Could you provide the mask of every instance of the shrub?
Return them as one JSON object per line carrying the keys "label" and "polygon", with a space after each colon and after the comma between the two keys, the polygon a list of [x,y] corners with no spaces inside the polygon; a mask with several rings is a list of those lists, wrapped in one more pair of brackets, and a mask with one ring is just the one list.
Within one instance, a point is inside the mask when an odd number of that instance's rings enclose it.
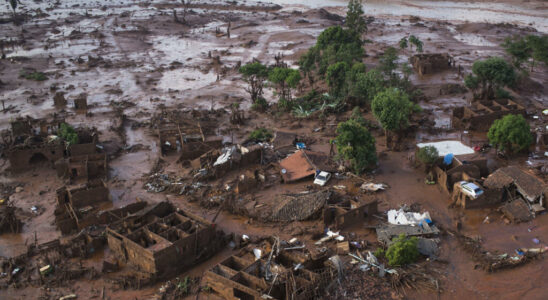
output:
{"label": "shrub", "polygon": [[419,149],[418,153],[417,154],[417,158],[423,163],[428,166],[432,166],[435,163],[439,156],[439,153],[437,149],[433,146],[426,146],[424,147]]}
{"label": "shrub", "polygon": [[292,110],[293,106],[293,101],[288,100],[284,98],[280,98],[278,102],[278,109],[281,111],[288,112]]}
{"label": "shrub", "polygon": [[62,123],[60,127],[59,134],[60,137],[64,139],[67,144],[67,146],[71,145],[79,143],[78,142],[78,135],[74,129],[74,128],[69,125],[65,123]]}
{"label": "shrub", "polygon": [[378,247],[380,248],[378,248],[374,251],[373,255],[378,258],[383,258],[385,255],[385,251],[386,253],[385,249]]}
{"label": "shrub", "polygon": [[251,132],[249,137],[250,139],[258,142],[262,142],[270,140],[273,136],[271,132],[268,130],[264,128],[259,128]]}
{"label": "shrub", "polygon": [[339,157],[347,161],[351,164],[355,174],[360,174],[363,170],[376,164],[377,160],[375,142],[375,140],[366,128],[355,120],[349,119],[347,122],[339,123],[336,131],[338,135],[336,138],[336,144]]}
{"label": "shrub", "polygon": [[23,70],[20,72],[20,76],[26,79],[31,80],[40,81],[44,81],[48,79],[48,77],[42,72],[33,71],[31,72],[27,72]]}
{"label": "shrub", "polygon": [[392,266],[402,266],[414,262],[418,259],[419,255],[417,244],[418,244],[418,237],[411,237],[409,238],[402,233],[400,236],[393,238],[391,247],[390,245],[386,252],[386,258],[388,259],[388,263]]}
{"label": "shrub", "polygon": [[252,104],[251,108],[254,110],[263,111],[267,109],[268,107],[268,103],[265,98],[261,97],[258,97],[256,101]]}
{"label": "shrub", "polygon": [[531,129],[529,125],[522,115],[514,115],[510,114],[505,116],[501,119],[495,120],[488,133],[488,138],[491,144],[493,144],[496,148],[507,152],[508,153],[516,153],[527,149],[533,141],[533,138],[531,134]]}

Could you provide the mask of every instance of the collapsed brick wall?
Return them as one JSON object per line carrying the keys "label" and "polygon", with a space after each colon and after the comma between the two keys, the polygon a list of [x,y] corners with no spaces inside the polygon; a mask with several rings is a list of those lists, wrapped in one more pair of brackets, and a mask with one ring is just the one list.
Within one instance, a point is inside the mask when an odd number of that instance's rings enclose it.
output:
{"label": "collapsed brick wall", "polygon": [[218,149],[222,147],[222,137],[218,138],[210,139],[203,142],[202,141],[186,143],[182,145],[181,150],[180,160],[182,161],[189,160],[193,160],[199,157],[205,153],[209,151],[214,149]]}
{"label": "collapsed brick wall", "polygon": [[508,99],[500,99],[496,100],[478,101],[473,103],[472,107],[458,107],[453,109],[452,120],[453,127],[457,129],[464,129],[471,130],[486,131],[490,128],[494,121],[503,117],[509,114],[520,114],[525,116],[526,112],[524,108],[515,102]]}
{"label": "collapsed brick wall", "polygon": [[431,53],[433,54],[417,54],[409,58],[411,64],[416,72],[420,75],[431,74],[449,69],[451,68],[451,64],[453,61],[452,57],[447,54]]}
{"label": "collapsed brick wall", "polygon": [[104,179],[107,177],[108,169],[106,157],[106,154],[102,153],[97,153],[99,154],[86,155],[61,159],[55,162],[55,166],[58,177],[76,179],[83,178],[87,180],[98,179]]}
{"label": "collapsed brick wall", "polygon": [[484,193],[482,195],[475,199],[466,194],[462,192],[457,183],[455,185],[451,196],[452,202],[456,205],[466,209],[470,209],[483,208],[495,205],[501,203],[503,198],[503,191],[500,189],[484,189]]}
{"label": "collapsed brick wall", "polygon": [[44,144],[40,146],[28,147],[22,148],[14,147],[5,151],[10,164],[10,168],[12,172],[19,172],[28,170],[32,168],[36,162],[48,161],[53,167],[54,162],[64,157],[64,147],[60,144]]}
{"label": "collapsed brick wall", "polygon": [[[144,208],[145,214],[141,215],[137,213],[107,229],[109,247],[119,258],[143,272],[147,273],[150,278],[156,279],[171,276],[198,262],[208,258],[219,250],[224,243],[223,233],[216,230],[213,224],[204,219],[185,211],[174,212],[163,217],[159,217],[153,214],[161,211],[151,211]],[[172,212],[174,207],[170,206]]]}

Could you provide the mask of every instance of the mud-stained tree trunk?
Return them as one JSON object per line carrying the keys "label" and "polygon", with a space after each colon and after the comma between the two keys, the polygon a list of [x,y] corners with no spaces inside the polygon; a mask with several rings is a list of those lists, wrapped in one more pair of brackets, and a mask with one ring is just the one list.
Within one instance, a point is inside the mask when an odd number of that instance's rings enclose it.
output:
{"label": "mud-stained tree trunk", "polygon": [[181,1],[183,5],[182,23],[186,25],[187,23],[186,17],[192,3],[192,0],[181,0]]}

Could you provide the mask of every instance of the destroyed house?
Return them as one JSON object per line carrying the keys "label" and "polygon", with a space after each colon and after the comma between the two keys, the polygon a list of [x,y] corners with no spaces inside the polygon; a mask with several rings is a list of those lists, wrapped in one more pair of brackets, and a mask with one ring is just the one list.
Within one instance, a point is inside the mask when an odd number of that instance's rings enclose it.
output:
{"label": "destroyed house", "polygon": [[29,117],[24,118],[20,117],[11,122],[10,140],[6,146],[5,154],[10,163],[11,170],[14,172],[24,171],[29,169],[38,164],[44,163],[48,163],[53,166],[54,162],[64,156],[64,146],[61,140],[55,136],[60,126],[65,120],[54,115],[53,120],[49,121],[42,119],[33,119]]}
{"label": "destroyed house", "polygon": [[224,242],[222,231],[217,231],[213,223],[184,210],[177,210],[169,203],[163,202],[135,214],[131,215],[116,223],[110,225],[107,229],[107,237],[109,248],[118,258],[154,279],[167,277],[175,275],[191,266],[212,256],[223,246]]}
{"label": "destroyed house", "polygon": [[219,149],[211,150],[190,162],[191,166],[194,170],[202,170],[206,172],[203,178],[220,178],[228,172],[235,169],[261,163],[263,154],[263,147],[257,144],[249,146],[235,145]]}
{"label": "destroyed house", "polygon": [[512,199],[518,196],[522,197],[530,203],[538,203],[543,205],[544,199],[544,195],[546,191],[546,186],[542,180],[531,174],[515,166],[508,166],[496,170],[495,172],[488,176],[484,182],[484,186],[491,189],[498,189],[502,191],[502,202],[510,198]]}
{"label": "destroyed house", "polygon": [[311,255],[305,248],[297,247],[293,250],[284,250],[292,247],[280,248],[278,256],[270,255],[270,251],[275,251],[271,248],[256,248],[253,252],[244,250],[226,259],[205,273],[203,281],[216,293],[224,299],[281,299],[319,299],[323,291],[336,275],[336,270],[325,258],[311,259]]}
{"label": "destroyed house", "polygon": [[68,146],[68,153],[69,157],[56,161],[55,166],[58,177],[74,179],[82,179],[86,181],[96,179],[106,179],[108,172],[107,157],[105,153],[98,152],[97,143],[98,141],[97,134],[94,130],[81,129],[77,130],[80,143]]}
{"label": "destroyed house", "polygon": [[56,191],[57,197],[57,206],[55,212],[56,225],[63,234],[68,234],[74,231],[79,230],[91,225],[95,225],[99,223],[97,214],[100,210],[108,208],[112,205],[109,191],[105,184],[102,180],[96,180],[74,187],[67,188],[66,186],[61,188]]}
{"label": "destroyed house", "polygon": [[470,107],[458,107],[453,109],[452,120],[453,127],[457,129],[462,129],[484,131],[488,130],[495,120],[499,119],[508,114],[518,114],[525,115],[525,111],[524,107],[509,99],[499,99],[495,100],[488,100],[474,101]]}
{"label": "destroyed house", "polygon": [[481,156],[471,155],[465,155],[453,158],[450,165],[446,165],[443,158],[438,159],[432,169],[436,182],[440,188],[448,194],[452,193],[455,183],[462,181],[468,181],[480,178],[488,174],[487,164],[487,160]]}
{"label": "destroyed house", "polygon": [[348,199],[337,203],[332,203],[325,206],[323,215],[324,221],[324,225],[329,228],[342,229],[358,224],[363,221],[372,218],[372,216],[378,212],[378,201],[374,200],[362,203]]}
{"label": "destroyed house", "polygon": [[[501,200],[498,191],[491,190],[483,188],[479,182],[481,178],[487,176],[488,172],[487,164],[487,160],[483,157],[474,154],[472,155],[464,155],[453,158],[450,165],[446,165],[441,157],[432,169],[437,184],[440,189],[451,195],[452,202],[456,205],[465,208],[476,208],[488,206],[500,203]],[[483,194],[476,198],[471,197],[467,194],[462,192],[460,185],[460,181],[472,182],[479,186],[483,190]]]}
{"label": "destroyed house", "polygon": [[415,71],[420,75],[431,74],[450,69],[452,64],[454,61],[452,57],[446,53],[432,53],[426,54],[422,53],[411,56],[409,60]]}
{"label": "destroyed house", "polygon": [[6,156],[10,163],[10,168],[12,172],[19,172],[31,169],[33,166],[45,163],[53,166],[56,161],[64,157],[65,148],[63,142],[59,139],[50,139],[49,137],[35,136],[17,137],[14,142],[5,152]]}
{"label": "destroyed house", "polygon": [[[92,161],[103,160],[97,157],[93,157],[86,159],[81,156],[88,155],[97,154],[97,131],[83,128],[75,130],[78,135],[78,143],[66,147],[64,142],[57,134],[60,127],[64,122],[64,119],[55,117],[53,121],[47,122],[43,120],[36,120],[28,118],[19,118],[12,123],[12,140],[5,153],[10,163],[11,169],[15,172],[27,170],[40,163],[47,163],[54,167],[56,162],[66,157],[74,157],[77,165],[82,165],[81,161]],[[80,169],[85,168],[82,166],[78,166],[72,169]],[[94,166],[102,166],[95,162]]]}
{"label": "destroyed house", "polygon": [[282,154],[283,155],[287,155],[295,151],[295,145],[297,141],[297,135],[294,133],[280,131],[276,131],[274,135],[272,142],[275,151]]}
{"label": "destroyed house", "polygon": [[334,164],[329,156],[323,153],[300,149],[280,162],[282,180],[286,183],[298,181],[306,178],[313,177],[316,173],[316,171],[323,171],[332,172],[337,170],[336,165]]}
{"label": "destroyed house", "polygon": [[107,179],[108,169],[106,155],[105,153],[97,153],[95,154],[83,155],[75,157],[71,157],[58,160],[55,164],[57,176],[62,178],[81,179],[88,181],[94,179]]}
{"label": "destroyed house", "polygon": [[213,149],[219,149],[222,145],[222,137],[220,136],[213,135],[213,128],[210,126],[203,127],[199,122],[190,122],[186,121],[182,122],[174,122],[166,121],[159,124],[157,132],[160,140],[159,144],[162,155],[164,155],[174,151],[181,151],[180,161],[185,161],[192,160]]}

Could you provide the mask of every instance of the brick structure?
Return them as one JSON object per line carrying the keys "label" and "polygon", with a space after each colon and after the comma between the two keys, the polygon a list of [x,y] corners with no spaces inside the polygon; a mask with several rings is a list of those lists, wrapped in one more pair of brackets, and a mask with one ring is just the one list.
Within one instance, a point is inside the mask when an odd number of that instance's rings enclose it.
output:
{"label": "brick structure", "polygon": [[453,127],[457,129],[475,130],[482,131],[487,131],[496,119],[499,119],[508,114],[520,114],[525,115],[525,111],[524,107],[509,99],[502,99],[498,100],[474,101],[470,107],[458,107],[453,109],[452,120]]}
{"label": "brick structure", "polygon": [[110,225],[107,229],[107,236],[109,248],[118,258],[142,272],[153,279],[163,278],[175,275],[191,266],[212,256],[224,245],[223,232],[216,229],[213,223],[184,210],[177,210],[170,204],[165,201]]}
{"label": "brick structure", "polygon": [[453,58],[446,53],[441,54],[439,53],[430,53],[428,54],[417,54],[412,56],[409,60],[415,71],[421,76],[428,74],[433,74],[442,71],[450,69],[453,62]]}

